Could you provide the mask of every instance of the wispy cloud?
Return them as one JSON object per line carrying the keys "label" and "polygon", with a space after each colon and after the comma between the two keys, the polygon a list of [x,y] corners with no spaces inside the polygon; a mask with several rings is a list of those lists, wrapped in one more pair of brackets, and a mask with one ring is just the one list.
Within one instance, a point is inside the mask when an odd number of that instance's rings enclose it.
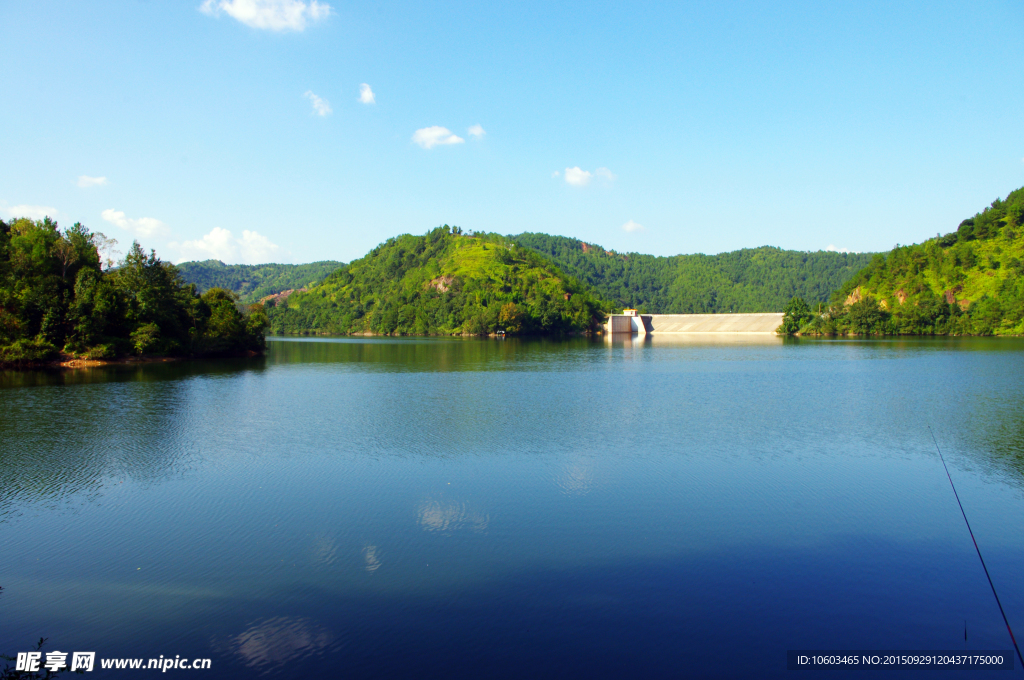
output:
{"label": "wispy cloud", "polygon": [[375,104],[375,96],[369,84],[363,82],[360,86],[359,102],[366,104]]}
{"label": "wispy cloud", "polygon": [[557,170],[553,172],[551,176],[552,178],[556,178],[560,176],[561,175],[560,171],[557,171]]}
{"label": "wispy cloud", "polygon": [[646,230],[644,226],[636,222],[631,219],[620,227],[626,232],[629,233],[644,231]]}
{"label": "wispy cloud", "polygon": [[135,235],[145,237],[164,236],[169,234],[170,230],[165,223],[157,219],[149,217],[144,217],[136,219],[127,218],[124,212],[111,209],[102,210],[101,216],[104,220]]}
{"label": "wispy cloud", "polygon": [[482,127],[481,125],[477,124],[470,127],[467,132],[471,136],[477,138],[481,138],[486,135],[486,131]]}
{"label": "wispy cloud", "polygon": [[[618,177],[605,167],[599,167],[593,173],[577,166],[570,168],[565,168],[564,173],[564,177],[566,182],[571,185],[580,187],[587,186],[596,177],[602,179],[607,186]],[[556,171],[551,177],[556,177],[560,174]]]}
{"label": "wispy cloud", "polygon": [[332,108],[328,102],[311,91],[306,91],[303,96],[310,100],[315,114],[323,117],[332,113]]}
{"label": "wispy cloud", "polygon": [[564,172],[565,181],[569,184],[575,186],[585,186],[590,183],[593,176],[589,171],[583,170],[577,166],[570,168],[566,168]]}
{"label": "wispy cloud", "polygon": [[108,184],[108,180],[105,176],[97,177],[83,175],[78,177],[77,182],[77,186],[83,188],[88,188],[98,186],[103,186]]}
{"label": "wispy cloud", "polygon": [[429,149],[437,145],[446,145],[463,143],[465,140],[452,133],[447,128],[439,126],[432,126],[416,130],[412,137],[412,141],[425,149]]}
{"label": "wispy cloud", "polygon": [[303,31],[309,23],[314,23],[327,17],[332,12],[330,5],[313,0],[307,4],[301,0],[204,0],[199,10],[207,15],[216,16],[223,12],[242,23],[253,28],[277,31]]}
{"label": "wispy cloud", "polygon": [[21,205],[7,206],[0,207],[0,211],[4,213],[10,218],[27,218],[36,220],[40,220],[46,217],[55,218],[58,214],[57,208],[46,206],[33,205],[19,204]]}
{"label": "wispy cloud", "polygon": [[167,245],[180,253],[179,261],[215,259],[231,264],[260,264],[269,262],[280,256],[280,248],[266,237],[254,231],[243,230],[241,238],[235,238],[230,230],[216,227],[199,239],[186,241],[180,244],[172,243]]}

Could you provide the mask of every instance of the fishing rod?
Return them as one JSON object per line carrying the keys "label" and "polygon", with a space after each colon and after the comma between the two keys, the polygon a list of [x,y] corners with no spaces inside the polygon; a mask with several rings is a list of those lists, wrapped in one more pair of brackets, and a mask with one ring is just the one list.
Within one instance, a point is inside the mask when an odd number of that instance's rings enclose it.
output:
{"label": "fishing rod", "polygon": [[[1009,634],[1018,658],[1024,668],[1024,657],[1022,657],[1021,652],[990,575],[979,548],[956,489],[933,431],[929,426],[929,430],[950,484],[959,506],[980,561],[987,578],[1001,614]],[[965,623],[965,639],[966,637],[966,621]]]}

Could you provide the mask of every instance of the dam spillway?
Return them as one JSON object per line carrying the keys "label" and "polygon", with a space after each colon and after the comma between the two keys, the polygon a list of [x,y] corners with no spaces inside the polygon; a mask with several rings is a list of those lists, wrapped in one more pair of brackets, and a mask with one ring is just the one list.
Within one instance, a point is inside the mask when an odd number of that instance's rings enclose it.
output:
{"label": "dam spillway", "polygon": [[783,313],[707,314],[640,314],[626,309],[622,315],[610,315],[606,328],[609,334],[632,333],[640,335],[655,334],[714,333],[745,334],[773,334],[783,321]]}

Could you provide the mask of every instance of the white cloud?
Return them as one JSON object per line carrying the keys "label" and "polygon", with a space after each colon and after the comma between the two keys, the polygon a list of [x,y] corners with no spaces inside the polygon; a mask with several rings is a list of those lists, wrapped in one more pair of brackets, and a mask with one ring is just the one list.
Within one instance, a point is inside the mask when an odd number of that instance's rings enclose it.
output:
{"label": "white cloud", "polygon": [[629,233],[637,232],[646,230],[644,226],[636,222],[631,219],[627,223],[623,224],[621,228],[625,231]]}
{"label": "white cloud", "polygon": [[585,171],[577,166],[572,168],[566,168],[564,172],[565,181],[571,185],[576,186],[586,186],[591,180],[593,176],[589,171]]}
{"label": "white cloud", "polygon": [[163,236],[167,235],[170,231],[166,224],[159,220],[149,217],[144,217],[137,219],[126,218],[125,212],[112,209],[106,209],[100,214],[104,220],[136,235],[144,237]]}
{"label": "white cloud", "polygon": [[308,24],[326,18],[332,11],[330,5],[313,0],[307,4],[301,0],[204,0],[199,9],[205,14],[216,16],[223,12],[244,24],[253,28],[280,31],[288,30],[303,31]]}
{"label": "white cloud", "polygon": [[366,83],[362,83],[360,86],[359,102],[366,104],[375,104],[375,95],[370,86]]}
{"label": "white cloud", "polygon": [[551,176],[552,178],[556,178],[560,176],[560,172],[556,170],[556,171],[553,172]]}
{"label": "white cloud", "polygon": [[83,175],[78,177],[77,182],[77,187],[86,188],[97,186],[103,186],[109,183],[106,177],[92,177]]}
{"label": "white cloud", "polygon": [[8,207],[0,208],[9,218],[27,218],[36,220],[40,220],[48,216],[52,218],[56,217],[58,213],[57,209],[49,206],[41,206],[20,204]]}
{"label": "white cloud", "polygon": [[280,252],[280,248],[266,237],[254,231],[243,230],[241,238],[235,238],[230,231],[219,227],[215,228],[201,238],[180,243],[169,243],[170,247],[179,251],[180,255],[179,261],[215,259],[231,264],[260,264],[272,261]]}
{"label": "white cloud", "polygon": [[482,127],[482,126],[478,124],[471,126],[468,130],[469,135],[477,138],[481,138],[486,135],[486,131]]}
{"label": "white cloud", "polygon": [[[570,168],[566,168],[564,172],[565,181],[570,185],[582,187],[588,185],[594,177],[599,177],[609,183],[618,178],[607,167],[599,167],[592,173],[577,166]],[[555,172],[551,177],[557,177],[559,173]]]}
{"label": "white cloud", "polygon": [[232,261],[237,254],[239,246],[230,231],[219,227],[216,227],[200,239],[187,241],[179,245],[175,243],[170,245],[177,247],[182,255],[182,260],[194,260],[215,259],[223,261]]}
{"label": "white cloud", "polygon": [[332,109],[328,102],[311,91],[305,91],[304,96],[310,100],[315,113],[321,117],[326,116],[332,113]]}
{"label": "white cloud", "polygon": [[411,140],[425,149],[429,149],[437,145],[446,145],[464,143],[464,139],[455,135],[445,127],[437,126],[432,126],[416,130]]}
{"label": "white cloud", "polygon": [[242,260],[248,263],[256,264],[271,261],[272,257],[278,253],[280,248],[266,237],[254,231],[243,230],[240,242],[240,255]]}
{"label": "white cloud", "polygon": [[824,249],[828,252],[850,253],[857,252],[846,248],[837,248],[835,245],[831,244]]}

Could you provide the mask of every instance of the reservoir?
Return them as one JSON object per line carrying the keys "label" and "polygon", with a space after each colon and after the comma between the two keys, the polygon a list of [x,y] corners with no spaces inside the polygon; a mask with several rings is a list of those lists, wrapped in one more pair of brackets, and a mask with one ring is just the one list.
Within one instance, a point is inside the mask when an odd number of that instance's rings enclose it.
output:
{"label": "reservoir", "polygon": [[[1011,643],[932,440],[934,432],[1018,641],[1024,629],[1024,340],[995,338],[822,339],[655,334],[646,338],[544,340],[433,338],[275,338],[263,358],[0,373],[0,655],[31,651],[40,637],[49,638],[42,651],[95,651],[97,658],[209,658],[215,677],[464,678],[671,677],[980,677],[968,671],[786,671],[787,650],[1011,650]],[[157,672],[98,669],[86,677],[149,677]]]}

